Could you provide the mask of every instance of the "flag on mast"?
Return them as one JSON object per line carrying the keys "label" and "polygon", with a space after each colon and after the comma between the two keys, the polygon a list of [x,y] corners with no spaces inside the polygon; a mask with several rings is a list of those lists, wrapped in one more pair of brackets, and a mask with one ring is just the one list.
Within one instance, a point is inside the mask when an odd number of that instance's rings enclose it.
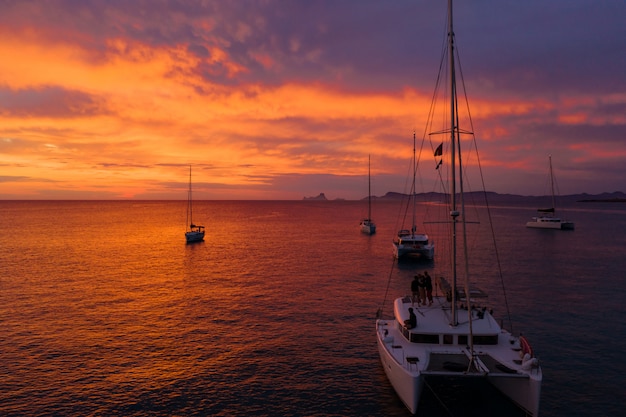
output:
{"label": "flag on mast", "polygon": [[[434,155],[435,157],[440,156],[442,156],[442,153],[443,141],[436,149],[434,153]],[[437,162],[436,169],[438,169],[442,163],[442,159],[441,159]]]}

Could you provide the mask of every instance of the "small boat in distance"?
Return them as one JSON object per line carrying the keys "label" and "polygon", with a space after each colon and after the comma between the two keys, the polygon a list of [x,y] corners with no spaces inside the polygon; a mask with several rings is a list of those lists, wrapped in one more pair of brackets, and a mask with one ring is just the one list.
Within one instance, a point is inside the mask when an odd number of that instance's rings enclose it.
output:
{"label": "small boat in distance", "polygon": [[417,233],[416,218],[416,155],[415,132],[413,138],[413,160],[412,165],[413,177],[410,200],[408,204],[412,204],[412,227],[410,230],[406,229],[401,229],[397,234],[393,242],[393,249],[394,257],[398,259],[411,256],[415,256],[422,257],[431,261],[434,257],[434,243],[430,242],[427,234],[423,233]]}
{"label": "small boat in distance", "polygon": [[189,229],[185,233],[186,242],[188,243],[199,242],[204,240],[205,232],[205,227],[201,225],[197,225],[193,223],[192,195],[191,166],[189,168],[189,186],[188,190],[187,213],[187,218],[186,222],[189,226]]}
{"label": "small boat in distance", "polygon": [[368,217],[360,222],[360,226],[361,232],[365,233],[370,235],[376,233],[376,225],[372,219],[371,212],[371,174],[370,165],[371,159],[368,155]]}
{"label": "small boat in distance", "polygon": [[[481,406],[490,411],[499,407],[498,399],[490,395],[475,395],[483,387],[498,391],[527,416],[537,417],[539,411],[542,371],[527,338],[504,329],[486,303],[487,293],[470,286],[470,275],[473,259],[468,250],[467,211],[465,199],[466,165],[461,157],[461,135],[474,135],[460,127],[459,107],[455,70],[456,56],[452,12],[452,0],[448,0],[447,48],[442,55],[442,62],[447,56],[449,77],[444,76],[445,63],[441,62],[437,91],[447,94],[444,105],[447,109],[444,130],[432,131],[432,119],[436,118],[432,111],[426,126],[431,134],[449,134],[448,151],[444,153],[439,146],[434,155],[449,162],[449,175],[440,179],[447,195],[445,211],[449,217],[446,228],[448,238],[444,240],[443,262],[438,262],[432,278],[425,272],[414,277],[420,288],[418,297],[411,284],[412,295],[400,296],[393,301],[393,310],[385,315],[387,293],[377,314],[376,329],[377,345],[382,366],[387,377],[400,399],[412,414],[417,414],[424,389],[431,391],[448,414],[453,415],[446,405],[460,396],[472,396],[472,406]],[[479,278],[485,282],[489,276],[502,272],[497,257],[484,267]],[[439,85],[445,81],[450,83],[446,86]],[[484,415],[478,412],[471,414]]]}
{"label": "small boat in distance", "polygon": [[574,230],[575,226],[574,222],[557,217],[555,213],[555,208],[556,204],[555,200],[554,181],[553,169],[550,154],[549,159],[549,166],[552,202],[552,206],[549,208],[538,209],[538,215],[532,218],[532,220],[526,223],[526,226],[530,228],[552,229],[563,230]]}

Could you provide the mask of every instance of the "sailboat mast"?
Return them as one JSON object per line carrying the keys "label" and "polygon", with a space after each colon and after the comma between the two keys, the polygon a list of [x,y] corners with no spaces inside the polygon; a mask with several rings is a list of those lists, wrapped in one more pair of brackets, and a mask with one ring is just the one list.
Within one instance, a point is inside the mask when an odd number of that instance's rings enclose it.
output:
{"label": "sailboat mast", "polygon": [[192,217],[192,189],[191,164],[189,167],[189,179],[188,200],[188,217],[187,222],[190,226],[193,222]]}
{"label": "sailboat mast", "polygon": [[[460,137],[461,133],[458,107],[455,71],[454,46],[453,15],[452,0],[449,0],[449,51],[450,85],[451,149],[451,212],[453,233],[452,240],[452,259],[453,281],[451,326],[458,326],[457,309],[457,260],[457,226],[459,213],[456,195],[456,186],[457,162],[458,168],[460,205],[461,213],[465,211],[463,179],[463,168]],[[473,327],[468,278],[469,274],[466,222],[463,214],[462,220],[463,258],[465,275],[464,289],[467,306],[469,329],[470,336],[469,341],[470,352],[474,353],[473,334]],[[473,355],[468,366],[472,367]]]}
{"label": "sailboat mast", "polygon": [[554,186],[553,171],[551,159],[551,155],[549,155],[549,160],[550,176],[551,188],[552,206],[553,211],[555,208],[555,197]]}
{"label": "sailboat mast", "polygon": [[456,194],[456,170],[455,165],[456,151],[456,135],[457,129],[456,125],[457,121],[456,112],[456,88],[455,71],[454,48],[453,15],[452,0],[448,0],[448,46],[449,60],[450,82],[450,135],[451,149],[450,153],[451,201],[451,208],[450,215],[452,219],[452,304],[451,326],[455,326],[458,324],[456,303],[457,304],[456,288],[457,274],[457,264],[456,260],[457,254],[457,244],[456,240],[457,230],[457,220],[459,213],[457,209]]}
{"label": "sailboat mast", "polygon": [[417,230],[416,225],[416,167],[416,134],[414,131],[413,152],[413,172],[412,195],[413,202],[412,219],[412,226],[411,235],[413,238]]}
{"label": "sailboat mast", "polygon": [[368,218],[371,222],[371,155],[368,155]]}

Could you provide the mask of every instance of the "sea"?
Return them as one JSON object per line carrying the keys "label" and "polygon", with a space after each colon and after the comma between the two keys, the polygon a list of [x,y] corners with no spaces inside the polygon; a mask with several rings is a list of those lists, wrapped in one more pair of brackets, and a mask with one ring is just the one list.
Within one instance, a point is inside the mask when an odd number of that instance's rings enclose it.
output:
{"label": "sea", "polygon": [[[185,244],[186,201],[0,201],[0,416],[409,416],[387,380],[379,360],[375,337],[375,315],[381,307],[388,312],[394,298],[409,293],[412,276],[423,269],[435,274],[449,263],[437,245],[434,262],[398,262],[392,258],[392,240],[398,228],[400,208],[397,201],[374,201],[371,214],[379,229],[371,236],[360,233],[358,223],[367,212],[367,201],[196,201],[193,222],[207,226],[204,243]],[[576,223],[576,231],[529,230],[524,224],[535,214],[534,207],[499,203],[489,209],[494,226],[465,246],[479,248],[494,235],[498,261],[487,262],[481,249],[468,259],[482,290],[494,295],[494,315],[529,339],[544,371],[540,416],[620,416],[626,413],[626,220],[625,203],[573,203],[566,207],[568,217]],[[444,393],[425,392],[418,416],[506,416],[507,412],[490,406],[491,394],[465,395],[453,386]],[[464,406],[447,407],[445,402],[461,400]],[[499,264],[503,275],[492,273]]]}

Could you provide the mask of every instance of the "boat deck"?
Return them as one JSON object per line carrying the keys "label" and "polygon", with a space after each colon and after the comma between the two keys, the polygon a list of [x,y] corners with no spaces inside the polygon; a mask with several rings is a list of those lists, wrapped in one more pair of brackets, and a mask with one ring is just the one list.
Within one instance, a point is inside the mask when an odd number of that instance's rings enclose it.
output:
{"label": "boat deck", "polygon": [[[378,330],[384,344],[397,363],[401,364],[409,372],[437,375],[452,374],[471,376],[489,375],[493,376],[502,375],[541,378],[540,368],[530,370],[522,368],[520,340],[501,328],[491,314],[481,309],[472,309],[472,333],[470,330],[468,312],[465,308],[458,311],[458,324],[454,326],[450,325],[451,309],[445,297],[435,297],[432,306],[420,307],[411,303],[411,298],[407,296],[396,300],[394,306],[396,319],[379,321]],[[409,317],[408,308],[413,308],[417,318],[417,327],[409,330],[399,324]],[[470,334],[473,334],[473,346],[477,367],[470,367]]]}
{"label": "boat deck", "polygon": [[[409,318],[409,307],[413,309],[417,317],[417,328],[410,330],[415,333],[432,334],[440,334],[444,328],[446,334],[455,335],[465,335],[469,334],[468,324],[469,320],[468,309],[459,309],[457,314],[458,326],[450,326],[452,312],[449,302],[443,297],[434,297],[432,306],[420,306],[412,303],[411,298],[409,296],[402,298],[402,304],[396,302],[395,307],[395,316],[400,318],[402,322]],[[500,328],[494,318],[489,314],[485,314],[479,309],[474,309],[471,311],[473,332],[476,335],[496,335],[500,332]]]}

